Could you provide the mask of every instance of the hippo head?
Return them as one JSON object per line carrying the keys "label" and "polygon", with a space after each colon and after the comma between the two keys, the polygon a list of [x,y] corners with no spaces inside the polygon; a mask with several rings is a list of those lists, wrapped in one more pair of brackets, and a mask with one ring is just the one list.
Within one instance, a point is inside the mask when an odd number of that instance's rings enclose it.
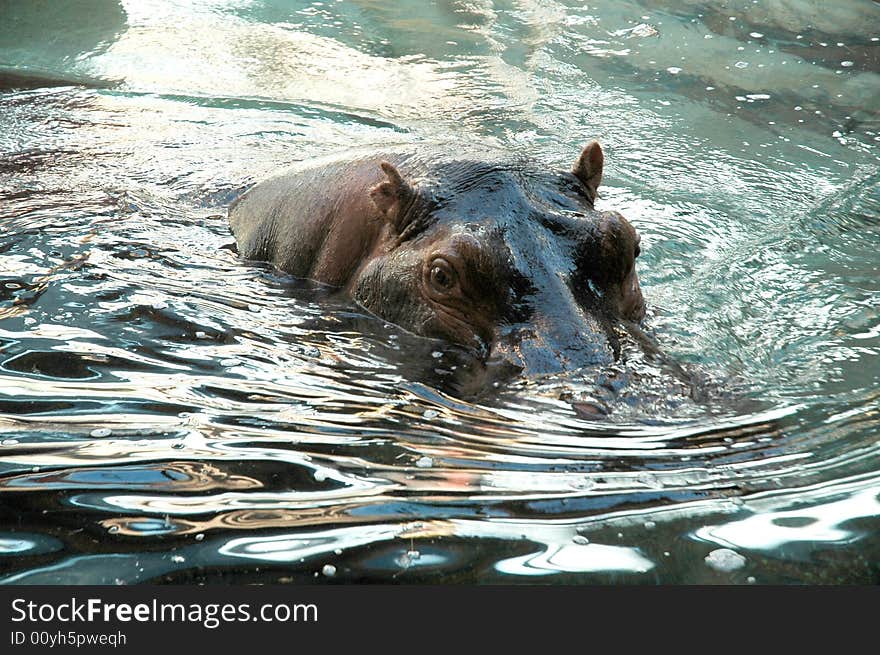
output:
{"label": "hippo head", "polygon": [[484,361],[506,361],[528,375],[556,373],[614,361],[619,353],[615,324],[641,321],[646,311],[635,267],[640,239],[635,229],[620,213],[593,209],[605,161],[601,147],[595,141],[585,147],[569,173],[541,170],[534,162],[455,160],[425,166],[411,160],[380,164],[385,178],[370,191],[373,202],[387,224],[386,236],[350,283],[350,294],[368,310],[417,334],[444,339],[472,350]]}

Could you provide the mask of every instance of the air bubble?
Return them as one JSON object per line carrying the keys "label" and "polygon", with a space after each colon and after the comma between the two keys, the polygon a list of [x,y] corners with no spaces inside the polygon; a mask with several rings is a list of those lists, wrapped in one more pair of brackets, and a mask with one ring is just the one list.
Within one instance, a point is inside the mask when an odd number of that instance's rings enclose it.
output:
{"label": "air bubble", "polygon": [[101,438],[110,436],[112,434],[112,430],[108,428],[98,428],[90,431],[90,436],[96,438]]}
{"label": "air bubble", "polygon": [[711,552],[703,559],[709,567],[722,572],[730,572],[742,568],[746,562],[746,558],[735,551],[727,548],[721,548]]}
{"label": "air bubble", "polygon": [[323,575],[327,577],[331,577],[335,575],[337,570],[335,566],[331,564],[327,564],[323,566],[322,571]]}
{"label": "air bubble", "polygon": [[420,468],[431,468],[434,462],[431,457],[425,456],[421,456],[415,463],[416,466]]}
{"label": "air bubble", "polygon": [[585,536],[578,535],[578,536],[573,537],[572,542],[579,545],[587,545],[590,543],[588,538],[584,537]]}

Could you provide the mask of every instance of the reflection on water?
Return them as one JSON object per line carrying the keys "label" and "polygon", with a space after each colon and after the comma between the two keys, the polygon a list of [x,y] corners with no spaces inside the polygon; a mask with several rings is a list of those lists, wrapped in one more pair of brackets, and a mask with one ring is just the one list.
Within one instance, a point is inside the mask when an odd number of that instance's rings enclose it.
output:
{"label": "reflection on water", "polygon": [[[415,582],[878,582],[878,382],[878,112],[880,89],[876,3],[849,0],[817,12],[809,2],[728,3],[723,10],[695,2],[631,1],[596,7],[564,2],[416,2],[406,9],[375,2],[83,2],[63,4],[12,2],[0,30],[0,571],[6,583],[406,581]],[[454,350],[389,326],[318,287],[239,260],[232,250],[225,208],[248,185],[290,163],[336,150],[394,141],[477,140],[531,153],[561,167],[588,138],[600,137],[610,157],[602,208],[622,211],[643,234],[640,274],[649,306],[648,326],[665,354],[651,357],[630,340],[618,365],[581,376],[520,380],[472,399],[447,395],[443,377],[459,363]]]}

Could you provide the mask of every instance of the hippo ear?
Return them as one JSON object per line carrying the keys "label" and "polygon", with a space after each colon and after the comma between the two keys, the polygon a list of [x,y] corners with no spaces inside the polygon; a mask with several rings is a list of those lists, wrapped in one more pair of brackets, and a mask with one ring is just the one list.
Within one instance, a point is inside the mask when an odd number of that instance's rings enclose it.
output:
{"label": "hippo ear", "polygon": [[388,179],[386,179],[370,189],[370,196],[377,208],[384,214],[396,225],[402,205],[411,192],[411,188],[392,164],[384,161],[379,164]]}
{"label": "hippo ear", "polygon": [[591,198],[595,199],[598,188],[601,182],[604,162],[604,155],[601,147],[597,141],[592,141],[585,146],[574,166],[572,172],[585,186],[588,190]]}

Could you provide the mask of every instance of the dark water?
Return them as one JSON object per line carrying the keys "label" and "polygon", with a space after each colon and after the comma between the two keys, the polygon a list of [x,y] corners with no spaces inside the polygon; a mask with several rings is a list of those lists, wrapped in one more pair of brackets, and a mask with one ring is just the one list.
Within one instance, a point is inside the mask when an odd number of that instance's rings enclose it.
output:
{"label": "dark water", "polygon": [[[330,581],[612,583],[877,583],[880,579],[880,276],[880,48],[880,7],[872,1],[707,3],[654,0],[592,4],[546,0],[399,2],[30,2],[7,0],[0,4],[0,570],[6,583],[273,582]],[[444,395],[437,380],[452,355],[441,344],[413,337],[308,284],[237,259],[225,217],[226,205],[250,184],[294,162],[352,146],[453,138],[498,145],[567,167],[585,142],[596,136],[605,145],[608,163],[602,208],[622,211],[643,235],[640,269],[652,329],[670,357],[705,380],[699,400],[671,384],[668,370],[632,346],[614,369],[560,379],[521,380],[470,402]],[[609,404],[611,415],[598,421],[576,409],[586,398]]]}

